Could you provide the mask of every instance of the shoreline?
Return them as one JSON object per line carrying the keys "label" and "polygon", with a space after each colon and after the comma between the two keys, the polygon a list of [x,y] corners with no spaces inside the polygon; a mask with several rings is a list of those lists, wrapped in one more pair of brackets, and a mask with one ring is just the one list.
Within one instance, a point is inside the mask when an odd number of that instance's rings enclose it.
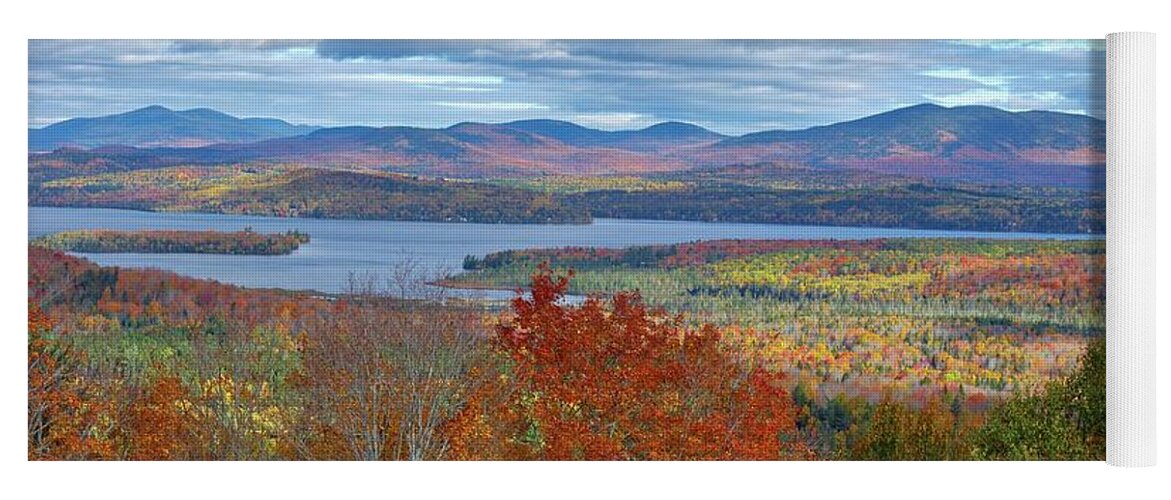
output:
{"label": "shoreline", "polygon": [[784,224],[764,222],[727,222],[679,219],[652,219],[592,217],[590,222],[579,223],[567,222],[474,222],[466,221],[363,218],[285,216],[265,214],[199,211],[153,210],[140,208],[72,205],[47,205],[29,204],[27,208],[91,210],[117,210],[159,215],[206,215],[283,220],[364,222],[384,222],[494,226],[509,225],[543,227],[561,226],[569,228],[577,228],[596,225],[600,222],[617,221],[628,223],[669,224],[708,224],[728,226],[752,226],[798,228],[820,228],[849,230],[897,231],[955,233],[978,233],[983,236],[886,236],[898,238],[965,238],[1062,240],[1071,239],[1106,239],[1106,233],[1081,232],[1061,233],[1026,231],[991,231],[937,228],[888,226],[859,226],[824,224]]}

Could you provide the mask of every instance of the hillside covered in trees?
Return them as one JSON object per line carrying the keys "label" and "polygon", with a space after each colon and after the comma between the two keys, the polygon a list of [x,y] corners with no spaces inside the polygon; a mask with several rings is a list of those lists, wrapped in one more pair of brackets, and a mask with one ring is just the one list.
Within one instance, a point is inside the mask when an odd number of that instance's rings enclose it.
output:
{"label": "hillside covered in trees", "polygon": [[[246,289],[154,270],[105,268],[49,249],[29,246],[29,459],[238,460],[303,459],[330,460],[379,459],[1101,459],[1104,455],[1104,343],[1099,335],[1076,342],[1037,324],[1021,338],[987,324],[987,334],[955,332],[945,321],[930,327],[940,338],[890,322],[888,331],[833,324],[834,334],[810,337],[810,348],[798,347],[802,323],[753,334],[743,328],[669,314],[635,292],[618,292],[570,306],[560,299],[583,277],[536,266],[528,296],[515,298],[508,311],[494,312],[469,303],[401,298],[373,277],[354,277],[350,293],[334,300],[299,293]],[[1070,266],[1088,249],[990,246],[971,256],[972,265],[947,271],[962,280],[1013,280],[993,264],[1000,260],[1027,273],[1043,272],[1050,264]],[[862,251],[864,247],[811,245],[776,264],[849,270],[858,264],[834,252]],[[827,389],[868,374],[899,380],[922,378],[914,392]],[[1012,392],[988,393],[996,372],[1038,371]],[[785,245],[758,245],[747,250],[724,244],[711,248],[743,256],[784,254]],[[1004,299],[1026,310],[1032,304],[1075,304],[1079,296],[1028,297]],[[675,266],[709,259],[707,248],[656,257]],[[1063,360],[1030,357],[1029,343],[1044,343]],[[932,354],[919,365],[903,346],[921,345]],[[894,352],[898,371],[879,364]],[[1026,265],[1021,252],[1044,256]],[[905,251],[878,245],[867,251]],[[962,288],[930,293],[963,294]]]}
{"label": "hillside covered in trees", "polygon": [[927,181],[919,178],[859,171],[835,171],[770,164],[727,168],[699,173],[613,177],[563,176],[489,180],[424,178],[412,174],[309,168],[290,165],[248,164],[210,167],[194,166],[109,171],[105,166],[41,165],[30,170],[29,202],[36,206],[124,208],[140,210],[224,213],[292,217],[498,223],[588,223],[594,218],[670,220],[981,231],[1102,234],[1105,230],[1105,204],[1103,192],[1064,187],[996,186]]}
{"label": "hillside covered in trees", "polygon": [[516,188],[371,171],[334,170],[283,165],[261,165],[178,167],[105,173],[58,178],[48,173],[45,181],[30,183],[29,205],[44,206],[117,208],[153,211],[198,212],[334,219],[362,219],[451,222],[508,223],[589,223],[590,214],[568,207],[549,195]]}
{"label": "hillside covered in trees", "polygon": [[287,255],[310,241],[309,235],[294,231],[281,234],[260,234],[247,229],[235,232],[158,230],[144,231],[91,230],[66,231],[36,238],[30,244],[56,250],[84,253],[191,253],[247,255]]}

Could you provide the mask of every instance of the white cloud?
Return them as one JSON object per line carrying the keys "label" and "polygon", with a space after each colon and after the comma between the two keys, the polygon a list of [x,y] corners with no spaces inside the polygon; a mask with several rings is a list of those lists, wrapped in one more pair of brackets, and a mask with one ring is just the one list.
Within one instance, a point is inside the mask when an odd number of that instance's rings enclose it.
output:
{"label": "white cloud", "polygon": [[934,78],[972,81],[987,86],[999,87],[1007,84],[1013,77],[1004,76],[982,75],[975,74],[969,68],[943,68],[925,71],[920,74]]}
{"label": "white cloud", "polygon": [[399,83],[422,85],[499,85],[505,82],[503,78],[494,76],[454,75],[397,74],[384,73],[369,73],[365,74],[331,74],[321,75],[322,78],[330,80],[364,82],[376,82]]}
{"label": "white cloud", "polygon": [[571,120],[584,126],[606,130],[622,130],[646,127],[656,122],[653,117],[638,113],[622,112],[607,112],[605,113],[587,113],[574,115]]}
{"label": "white cloud", "polygon": [[1012,111],[1022,111],[1040,109],[1062,109],[1071,104],[1062,93],[1054,91],[1022,92],[1016,92],[1005,90],[983,89],[975,89],[955,94],[939,95],[924,95],[925,99],[947,106],[978,105],[993,106]]}
{"label": "white cloud", "polygon": [[1059,39],[1039,40],[955,40],[950,42],[957,44],[999,50],[1029,50],[1043,52],[1051,52],[1071,50],[1082,51],[1105,51],[1104,39],[1071,39],[1065,40]]}
{"label": "white cloud", "polygon": [[515,102],[462,102],[438,101],[429,103],[429,104],[442,107],[481,111],[514,111],[537,110],[546,110],[551,109],[546,105],[537,103]]}
{"label": "white cloud", "polygon": [[[43,124],[51,117],[101,116],[159,103],[177,109],[210,107],[241,116],[272,116],[300,123],[442,127],[464,121],[505,121],[534,118],[569,119],[608,129],[634,128],[665,120],[699,123],[729,135],[754,132],[771,123],[797,129],[852,119],[924,101],[924,94],[941,103],[980,104],[1018,109],[1082,109],[1095,116],[1104,115],[1104,54],[1098,51],[1057,49],[1095,46],[1094,41],[752,40],[386,41],[369,44],[317,44],[299,41],[33,40],[29,41],[29,124]],[[973,93],[978,88],[1002,92]]]}
{"label": "white cloud", "polygon": [[499,88],[493,87],[482,87],[460,86],[434,85],[420,85],[421,88],[429,90],[448,92],[472,92],[476,93],[495,92],[499,91]]}

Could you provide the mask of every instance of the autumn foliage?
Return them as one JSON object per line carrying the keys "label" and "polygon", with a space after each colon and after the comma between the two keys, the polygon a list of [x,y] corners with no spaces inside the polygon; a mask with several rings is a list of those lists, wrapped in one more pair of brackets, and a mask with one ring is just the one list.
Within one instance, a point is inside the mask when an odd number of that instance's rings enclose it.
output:
{"label": "autumn foliage", "polygon": [[160,377],[142,390],[134,399],[127,410],[126,426],[131,433],[127,442],[131,444],[126,458],[133,460],[168,460],[193,458],[188,446],[197,441],[198,422],[191,413],[191,403],[187,401],[188,393],[178,378],[172,375]]}
{"label": "autumn foliage", "polygon": [[94,396],[98,389],[87,382],[80,372],[76,352],[67,346],[45,338],[54,325],[37,306],[30,304],[28,323],[28,458],[43,460],[109,459],[116,455],[109,437],[110,427],[102,421],[111,408],[113,402]]}
{"label": "autumn foliage", "polygon": [[569,277],[553,278],[547,271],[534,275],[531,298],[518,298],[512,303],[515,315],[498,326],[491,342],[501,357],[500,373],[483,387],[453,425],[453,452],[457,458],[626,460],[631,459],[778,459],[805,457],[806,447],[790,440],[795,436],[795,409],[779,375],[749,365],[721,346],[719,332],[710,327],[694,330],[683,328],[676,319],[648,310],[637,294],[618,294],[607,305],[593,297],[578,308],[562,305]]}
{"label": "autumn foliage", "polygon": [[292,230],[282,234],[260,234],[247,229],[233,232],[208,231],[152,230],[129,231],[107,230],[81,230],[67,231],[35,238],[30,244],[57,250],[87,253],[187,253],[253,255],[285,255],[291,253],[301,245],[309,242],[309,235]]}
{"label": "autumn foliage", "polygon": [[304,458],[320,458],[366,460],[431,460],[443,458],[449,443],[442,426],[463,406],[470,385],[468,375],[482,354],[482,336],[477,335],[475,317],[464,310],[441,307],[431,304],[395,301],[382,294],[368,289],[336,304],[329,316],[313,324],[298,342],[303,367],[297,372],[297,384],[304,395],[302,426],[310,431]]}
{"label": "autumn foliage", "polygon": [[[798,343],[801,337],[694,321],[648,306],[637,291],[594,296],[571,306],[569,277],[538,266],[529,295],[516,298],[507,311],[489,311],[454,300],[406,300],[370,282],[337,299],[269,290],[253,290],[151,270],[107,268],[45,248],[30,247],[28,342],[28,458],[34,460],[500,460],[609,460],[854,459],[859,460],[1100,459],[1105,449],[1105,342],[1093,339],[1073,371],[1059,370],[1056,353],[1079,352],[1085,340],[1063,347],[1044,335],[938,339],[910,334],[948,323],[923,318],[851,317],[848,321],[886,322],[886,338],[826,313],[791,318],[816,344]],[[1050,263],[1071,268],[1087,267],[1056,253],[1033,263],[1007,254],[1010,265],[972,258],[960,268],[973,276],[989,273],[1027,282]],[[1016,390],[995,378],[1005,365],[1053,372],[1038,388]],[[1076,303],[1093,302],[1093,273],[1066,277],[1086,283],[1053,285]],[[862,264],[841,261],[832,246],[826,260],[816,255],[788,263],[794,270],[811,263],[857,270]],[[1043,283],[1016,287],[1012,300],[1046,305]],[[1017,355],[1014,346],[1023,341],[1046,359]],[[899,384],[877,394],[883,375]]]}

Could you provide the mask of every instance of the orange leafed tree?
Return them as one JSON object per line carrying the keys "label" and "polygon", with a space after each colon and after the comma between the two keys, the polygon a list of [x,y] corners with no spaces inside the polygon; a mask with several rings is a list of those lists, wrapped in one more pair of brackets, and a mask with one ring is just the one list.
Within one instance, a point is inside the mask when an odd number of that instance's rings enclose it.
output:
{"label": "orange leafed tree", "polygon": [[130,404],[128,411],[129,442],[131,446],[128,458],[132,460],[161,460],[192,459],[193,455],[197,423],[190,412],[187,392],[179,378],[173,375],[160,375]]}
{"label": "orange leafed tree", "polygon": [[676,318],[649,311],[636,293],[616,295],[608,305],[593,297],[580,306],[563,305],[569,277],[553,278],[545,267],[533,277],[531,296],[513,300],[514,317],[498,326],[491,341],[502,359],[499,376],[488,378],[450,427],[453,459],[625,460],[630,459],[780,459],[809,457],[805,445],[796,441],[795,406],[781,383],[781,375],[751,366],[722,344],[716,328],[685,329]]}
{"label": "orange leafed tree", "polygon": [[99,389],[81,374],[77,355],[68,346],[48,339],[45,334],[53,328],[53,322],[36,306],[30,303],[28,313],[28,456],[29,460],[115,459],[116,447],[111,436],[114,431],[111,417],[113,404],[100,394]]}

